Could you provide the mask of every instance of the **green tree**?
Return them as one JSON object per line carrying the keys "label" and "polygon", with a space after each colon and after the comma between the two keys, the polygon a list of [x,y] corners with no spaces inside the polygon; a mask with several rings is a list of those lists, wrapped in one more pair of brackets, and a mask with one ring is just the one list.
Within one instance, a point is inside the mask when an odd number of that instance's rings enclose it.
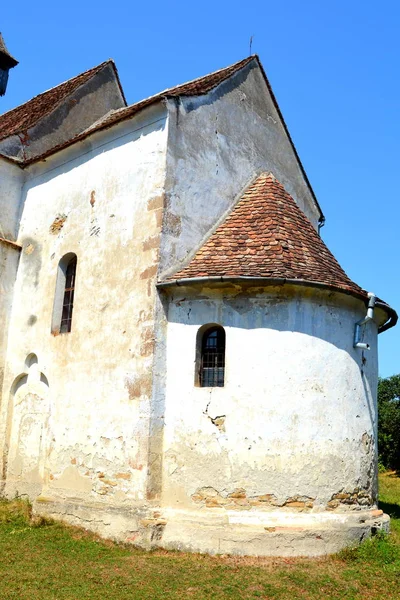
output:
{"label": "green tree", "polygon": [[378,440],[379,462],[386,468],[400,471],[400,374],[385,378],[379,378],[378,385]]}

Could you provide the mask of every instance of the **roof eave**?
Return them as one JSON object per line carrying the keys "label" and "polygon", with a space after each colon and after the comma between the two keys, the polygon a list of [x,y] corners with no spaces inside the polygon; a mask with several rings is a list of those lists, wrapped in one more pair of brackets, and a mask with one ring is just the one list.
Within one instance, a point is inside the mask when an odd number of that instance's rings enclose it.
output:
{"label": "roof eave", "polygon": [[13,68],[18,64],[19,64],[17,60],[11,55],[7,48],[3,37],[0,31],[0,53],[3,57],[3,58],[7,63],[7,68]]}
{"label": "roof eave", "polygon": [[11,55],[4,53],[0,51],[0,54],[2,54],[3,60],[7,69],[11,69],[18,65],[19,64],[17,60],[12,57]]}
{"label": "roof eave", "polygon": [[[160,289],[170,288],[175,286],[182,287],[188,287],[209,284],[213,285],[224,284],[250,284],[268,287],[273,286],[291,285],[304,287],[321,289],[352,296],[366,303],[368,299],[367,293],[362,291],[361,292],[321,282],[298,279],[248,276],[233,276],[223,275],[221,276],[207,276],[177,279],[157,282],[156,287]],[[396,325],[398,318],[396,311],[384,302],[379,300],[374,305],[386,312],[388,318],[386,322],[377,329],[379,334]]]}
{"label": "roof eave", "polygon": [[0,154],[0,159],[1,159],[12,164],[21,168],[22,169],[25,167],[24,163],[16,159],[14,159],[5,155],[1,153]]}

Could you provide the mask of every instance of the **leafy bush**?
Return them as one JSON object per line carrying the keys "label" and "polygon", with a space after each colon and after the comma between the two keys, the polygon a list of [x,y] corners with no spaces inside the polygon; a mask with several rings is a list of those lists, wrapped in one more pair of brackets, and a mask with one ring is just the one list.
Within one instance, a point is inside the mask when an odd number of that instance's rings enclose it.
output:
{"label": "leafy bush", "polygon": [[400,375],[395,375],[387,378],[380,378],[378,382],[378,439],[379,463],[388,469],[392,469],[400,471]]}

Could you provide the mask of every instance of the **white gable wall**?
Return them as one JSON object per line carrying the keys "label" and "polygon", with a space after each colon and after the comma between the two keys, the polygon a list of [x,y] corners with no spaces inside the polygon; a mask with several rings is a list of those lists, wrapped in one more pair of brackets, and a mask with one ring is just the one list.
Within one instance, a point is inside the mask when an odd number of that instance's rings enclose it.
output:
{"label": "white gable wall", "polygon": [[170,116],[166,194],[166,211],[164,219],[161,262],[161,275],[175,272],[199,248],[214,226],[234,204],[246,185],[260,172],[271,171],[293,197],[316,228],[318,224],[319,213],[264,80],[256,61],[252,62],[205,96],[191,97],[168,101]]}

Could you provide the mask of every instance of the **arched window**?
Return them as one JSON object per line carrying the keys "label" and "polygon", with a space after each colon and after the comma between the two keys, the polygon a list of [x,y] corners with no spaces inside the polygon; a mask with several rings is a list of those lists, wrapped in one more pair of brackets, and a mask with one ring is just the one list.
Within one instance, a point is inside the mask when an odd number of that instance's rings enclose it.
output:
{"label": "arched window", "polygon": [[76,256],[69,260],[66,270],[66,277],[61,321],[60,333],[70,332],[72,325],[72,318],[75,283],[77,260]]}
{"label": "arched window", "polygon": [[69,253],[60,260],[58,269],[52,323],[52,332],[56,334],[59,333],[66,333],[71,332],[72,326],[72,317],[74,301],[75,284],[77,264],[77,257],[74,253]]}
{"label": "arched window", "polygon": [[225,332],[224,328],[218,325],[210,325],[201,327],[198,333],[198,384],[202,387],[223,387],[225,378]]}

